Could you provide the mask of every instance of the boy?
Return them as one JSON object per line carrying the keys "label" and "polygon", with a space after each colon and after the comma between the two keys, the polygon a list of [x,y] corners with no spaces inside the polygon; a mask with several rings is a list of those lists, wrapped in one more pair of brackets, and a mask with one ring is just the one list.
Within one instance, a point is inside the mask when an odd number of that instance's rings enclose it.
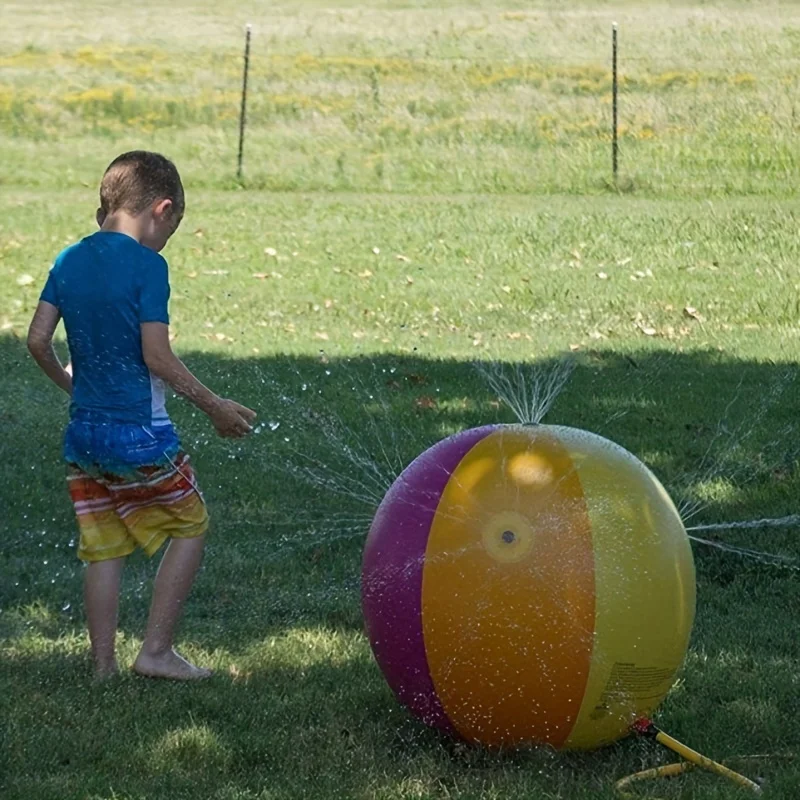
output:
{"label": "boy", "polygon": [[[212,673],[188,662],[173,650],[174,632],[201,559],[209,519],[191,467],[165,409],[164,383],[207,414],[221,437],[242,437],[249,432],[256,413],[230,400],[220,398],[200,383],[172,352],[169,340],[168,300],[170,292],[167,263],[159,254],[180,223],[184,212],[184,191],[176,167],[167,159],[155,153],[134,150],[113,160],[102,180],[97,220],[100,230],[63,251],[55,261],[29,329],[28,348],[46,375],[72,397],[64,447],[70,491],[80,528],[79,558],[87,562],[84,595],[95,673],[100,679],[116,672],[115,643],[120,580],[125,557],[139,547],[152,556],[168,537],[170,541],[156,578],[145,640],[133,667],[140,675],[178,679],[203,679]],[[62,367],[52,345],[54,331],[63,317],[73,369]]]}

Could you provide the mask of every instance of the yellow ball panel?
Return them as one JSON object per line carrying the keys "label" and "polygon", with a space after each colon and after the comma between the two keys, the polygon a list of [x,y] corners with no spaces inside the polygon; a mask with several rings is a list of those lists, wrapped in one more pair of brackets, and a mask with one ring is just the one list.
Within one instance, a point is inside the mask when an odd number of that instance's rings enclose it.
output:
{"label": "yellow ball panel", "polygon": [[596,597],[595,634],[590,673],[579,717],[565,747],[590,749],[615,740],[626,733],[633,721],[652,712],[668,692],[685,655],[694,618],[695,602],[695,574],[690,544],[677,509],[656,477],[630,453],[599,436],[569,428],[551,427],[569,453],[580,480],[591,523],[594,552]]}

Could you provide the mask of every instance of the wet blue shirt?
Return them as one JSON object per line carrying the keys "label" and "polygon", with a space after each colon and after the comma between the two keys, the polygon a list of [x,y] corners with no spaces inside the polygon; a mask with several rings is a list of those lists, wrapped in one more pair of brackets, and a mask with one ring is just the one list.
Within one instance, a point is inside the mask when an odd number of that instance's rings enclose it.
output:
{"label": "wet blue shirt", "polygon": [[168,306],[170,292],[167,263],[163,257],[123,233],[100,230],[64,250],[56,259],[40,299],[57,307],[64,321],[73,369],[73,391],[70,415],[73,421],[93,424],[104,423],[144,426],[169,426],[170,421],[166,411],[164,383],[148,371],[143,357],[140,324],[147,322],[169,323]]}

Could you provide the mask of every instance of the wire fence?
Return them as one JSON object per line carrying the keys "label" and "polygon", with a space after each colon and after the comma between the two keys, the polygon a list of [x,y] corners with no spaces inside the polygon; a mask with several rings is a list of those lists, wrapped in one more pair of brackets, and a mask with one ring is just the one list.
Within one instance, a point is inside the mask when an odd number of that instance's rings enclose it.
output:
{"label": "wire fence", "polygon": [[55,54],[26,51],[0,60],[6,83],[0,87],[0,129],[32,142],[88,133],[153,140],[198,156],[197,182],[218,183],[228,180],[273,189],[334,189],[464,192],[584,191],[602,186],[619,190],[641,186],[672,191],[783,193],[798,177],[800,48],[760,46],[746,51],[730,40],[685,47],[672,55],[663,45],[649,53],[623,28],[610,27],[583,49],[568,42],[503,49],[481,33],[437,49],[415,43],[406,50],[380,40],[352,40],[350,49],[312,36],[287,43],[248,27],[240,48],[219,47],[185,60],[150,46],[87,49]]}
{"label": "wire fence", "polygon": [[[528,100],[539,121],[545,139],[556,140],[560,131],[608,143],[611,185],[619,187],[620,155],[627,156],[626,146],[633,141],[654,140],[663,132],[680,140],[675,150],[684,156],[692,150],[692,139],[706,138],[700,149],[711,150],[739,145],[750,146],[750,152],[733,156],[769,173],[777,166],[786,174],[797,170],[794,148],[798,125],[797,90],[800,86],[800,54],[769,58],[743,55],[680,59],[681,66],[666,64],[649,55],[620,56],[618,26],[614,22],[609,37],[609,58],[605,64],[595,59],[565,56],[540,58],[511,55],[504,59],[470,56],[418,57],[401,53],[372,56],[311,54],[285,55],[250,54],[248,27],[240,121],[239,175],[241,179],[247,100],[247,77],[253,63],[258,71],[253,90],[285,101],[297,112],[304,102],[274,93],[276,88],[291,82],[292,66],[302,67],[294,77],[306,85],[315,70],[334,82],[348,83],[340,98],[352,96],[361,74],[361,94],[369,94],[376,109],[386,102],[384,85],[410,87],[428,87],[438,80],[442,83],[432,94],[450,93],[455,106],[467,90],[477,96],[516,88],[518,99],[529,89]],[[531,108],[516,106],[513,110],[484,107],[477,98],[462,119],[486,124],[492,121],[492,110],[507,123],[513,114],[529,123]],[[758,150],[766,144],[769,151],[766,158]],[[414,116],[414,101],[404,105]],[[314,110],[314,102],[306,96],[306,106]],[[446,108],[448,102],[440,96],[439,105]],[[317,112],[327,111],[323,102]]]}

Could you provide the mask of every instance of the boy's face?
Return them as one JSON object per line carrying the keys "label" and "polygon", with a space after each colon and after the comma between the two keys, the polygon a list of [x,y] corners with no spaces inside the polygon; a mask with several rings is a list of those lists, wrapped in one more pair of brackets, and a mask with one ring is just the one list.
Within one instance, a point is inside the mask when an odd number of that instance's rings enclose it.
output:
{"label": "boy's face", "polygon": [[161,251],[166,245],[170,237],[177,231],[183,216],[183,211],[176,209],[171,199],[156,200],[146,214],[146,223],[140,240],[143,245],[157,252]]}

